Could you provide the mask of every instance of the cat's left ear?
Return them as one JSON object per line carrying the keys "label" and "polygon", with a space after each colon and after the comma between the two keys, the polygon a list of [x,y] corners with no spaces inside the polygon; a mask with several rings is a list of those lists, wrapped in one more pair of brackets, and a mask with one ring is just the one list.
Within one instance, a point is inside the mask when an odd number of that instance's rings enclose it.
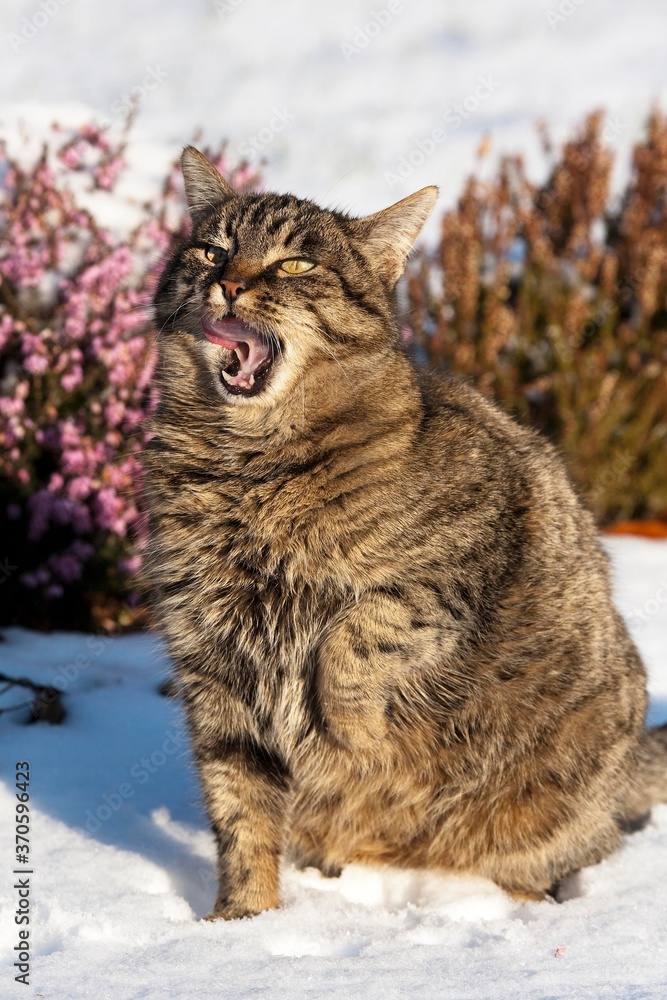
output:
{"label": "cat's left ear", "polygon": [[435,205],[438,195],[438,187],[430,186],[422,189],[378,213],[356,220],[352,224],[355,235],[362,240],[374,259],[377,266],[393,287],[404,270],[406,260],[423,226]]}
{"label": "cat's left ear", "polygon": [[223,201],[236,195],[233,189],[214,166],[194,146],[187,146],[182,153],[181,162],[184,180],[186,198],[190,212],[194,220],[206,214]]}

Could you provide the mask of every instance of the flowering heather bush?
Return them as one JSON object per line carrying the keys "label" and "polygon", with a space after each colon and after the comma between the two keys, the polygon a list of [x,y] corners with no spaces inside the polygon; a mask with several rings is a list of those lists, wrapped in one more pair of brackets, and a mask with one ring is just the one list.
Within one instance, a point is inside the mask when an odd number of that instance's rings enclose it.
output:
{"label": "flowering heather bush", "polygon": [[[145,528],[141,507],[139,456],[146,439],[145,420],[156,403],[150,385],[154,355],[147,307],[165,250],[186,225],[175,163],[156,202],[145,207],[142,220],[129,236],[122,237],[100,227],[71,191],[72,179],[96,192],[111,192],[125,167],[123,139],[114,144],[103,130],[89,125],[71,136],[56,130],[54,143],[26,170],[0,144],[0,523],[2,574],[0,624],[15,623],[46,627],[113,627],[130,623],[141,594],[141,548]],[[240,190],[258,179],[244,166],[230,177]],[[223,150],[209,156],[230,176]]]}
{"label": "flowering heather bush", "polygon": [[[609,184],[614,158],[602,139],[602,116],[590,115],[579,136],[565,145],[541,188],[528,181],[521,158],[506,158],[490,184],[470,179],[457,207],[442,218],[441,241],[434,255],[423,252],[412,264],[408,286],[410,320],[418,347],[433,365],[472,378],[481,390],[498,399],[521,420],[541,428],[559,446],[574,477],[602,524],[629,517],[667,517],[667,119],[655,111],[649,120],[646,140],[634,149],[632,176],[618,204],[610,205]],[[545,153],[553,155],[545,138]]]}

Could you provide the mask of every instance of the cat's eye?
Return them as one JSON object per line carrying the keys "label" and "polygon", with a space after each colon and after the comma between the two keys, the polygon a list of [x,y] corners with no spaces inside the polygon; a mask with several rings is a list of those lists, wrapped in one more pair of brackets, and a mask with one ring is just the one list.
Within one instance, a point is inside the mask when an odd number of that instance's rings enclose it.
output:
{"label": "cat's eye", "polygon": [[283,271],[291,275],[297,275],[305,273],[313,269],[315,266],[315,262],[305,259],[289,259],[281,262],[280,266]]}
{"label": "cat's eye", "polygon": [[207,245],[205,248],[205,255],[208,261],[214,264],[219,264],[224,262],[228,256],[228,251],[221,247],[213,245]]}

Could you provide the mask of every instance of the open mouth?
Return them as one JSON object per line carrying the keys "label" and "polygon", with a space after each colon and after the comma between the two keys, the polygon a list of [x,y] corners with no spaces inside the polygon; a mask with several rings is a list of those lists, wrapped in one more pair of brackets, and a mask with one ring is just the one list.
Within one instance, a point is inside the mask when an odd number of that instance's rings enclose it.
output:
{"label": "open mouth", "polygon": [[216,321],[202,315],[201,322],[203,332],[209,341],[225,348],[233,354],[221,372],[221,382],[230,394],[247,396],[255,395],[264,387],[273,364],[273,353],[270,343],[257,331],[245,323],[238,317],[230,316]]}

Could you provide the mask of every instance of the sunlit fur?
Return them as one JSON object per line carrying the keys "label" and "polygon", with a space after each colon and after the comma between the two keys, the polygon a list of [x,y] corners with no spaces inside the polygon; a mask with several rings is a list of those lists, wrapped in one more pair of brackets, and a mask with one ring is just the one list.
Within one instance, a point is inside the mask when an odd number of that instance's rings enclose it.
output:
{"label": "sunlit fur", "polygon": [[[394,315],[393,286],[436,194],[430,188],[375,216],[356,221],[296,198],[269,194],[237,197],[194,150],[187,150],[184,165],[194,235],[172,256],[156,296],[161,402],[145,462],[153,523],[150,563],[156,610],[175,664],[208,811],[218,844],[220,885],[212,916],[236,918],[279,905],[279,857],[284,854],[333,876],[350,861],[388,863],[486,875],[521,899],[540,899],[568,873],[602,858],[619,844],[621,830],[667,793],[667,743],[664,730],[644,734],[645,684],[641,661],[611,600],[608,569],[591,518],[576,497],[554,449],[460,381],[432,378],[409,363],[400,345]],[[230,352],[205,340],[198,320],[204,308],[220,318],[228,310],[218,282],[224,277],[247,284],[236,303],[236,314],[270,338],[278,355],[264,390],[249,398],[228,395],[219,377]],[[281,274],[276,263],[293,257],[314,260],[317,268],[302,275]],[[205,259],[203,243],[232,248],[231,261],[218,269]]]}

